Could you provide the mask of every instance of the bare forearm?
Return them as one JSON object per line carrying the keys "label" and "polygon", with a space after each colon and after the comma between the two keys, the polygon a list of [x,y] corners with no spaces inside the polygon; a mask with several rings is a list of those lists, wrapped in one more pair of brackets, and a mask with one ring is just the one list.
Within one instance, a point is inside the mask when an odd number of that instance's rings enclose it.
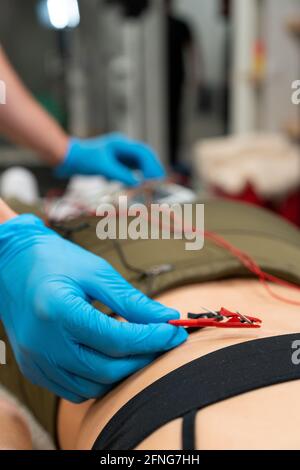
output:
{"label": "bare forearm", "polygon": [[0,200],[0,224],[4,223],[18,216],[17,215],[1,198]]}
{"label": "bare forearm", "polygon": [[32,443],[30,433],[28,428],[25,422],[18,411],[15,407],[5,402],[0,401],[0,450],[32,450]]}
{"label": "bare forearm", "polygon": [[0,79],[4,81],[6,85],[7,95],[7,100],[6,104],[0,106],[0,132],[15,143],[23,145],[37,152],[45,161],[54,166],[60,163],[64,157],[66,153],[68,145],[69,137],[55,121],[34,99],[25,87],[10,64],[2,48],[0,46]]}

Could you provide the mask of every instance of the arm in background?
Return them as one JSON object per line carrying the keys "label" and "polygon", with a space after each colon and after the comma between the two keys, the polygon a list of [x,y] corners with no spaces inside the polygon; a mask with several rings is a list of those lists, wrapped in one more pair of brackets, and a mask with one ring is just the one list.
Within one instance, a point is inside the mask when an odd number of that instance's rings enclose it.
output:
{"label": "arm in background", "polygon": [[10,140],[17,144],[24,146],[36,152],[51,166],[55,166],[61,163],[67,151],[69,138],[65,132],[59,125],[36,101],[24,85],[11,65],[3,50],[0,46],[0,79],[6,84],[6,104],[0,106],[0,132]]}
{"label": "arm in background", "polygon": [[[7,103],[0,106],[0,132],[15,143],[27,147],[35,152],[50,166],[55,167],[57,177],[67,178],[77,175],[101,175],[110,180],[117,180],[129,186],[135,186],[147,179],[165,178],[165,172],[163,167],[152,149],[143,143],[132,140],[121,134],[113,134],[91,139],[79,139],[69,136],[51,116],[39,105],[24,85],[11,65],[2,48],[0,46],[0,78],[6,85]],[[134,170],[140,170],[142,177],[137,177]]]}

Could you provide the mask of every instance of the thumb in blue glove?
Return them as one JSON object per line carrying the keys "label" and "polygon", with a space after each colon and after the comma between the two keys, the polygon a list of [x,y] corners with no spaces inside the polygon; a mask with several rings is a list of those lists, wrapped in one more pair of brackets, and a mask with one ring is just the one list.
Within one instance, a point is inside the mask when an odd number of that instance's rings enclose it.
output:
{"label": "thumb in blue glove", "polygon": [[[65,240],[46,227],[40,219],[30,215],[24,215],[11,220],[0,226],[0,307],[1,317],[22,372],[34,383],[47,388],[59,396],[77,403],[90,398],[100,397],[110,389],[112,385],[149,364],[160,354],[178,346],[188,338],[185,330],[167,324],[168,320],[179,318],[177,312],[149,299],[130,285],[104,260]],[[91,303],[97,299],[129,322],[120,322],[96,310]]]}
{"label": "thumb in blue glove", "polygon": [[[141,183],[145,180],[154,179],[161,179],[166,176],[165,171],[158,158],[150,147],[142,143],[131,140],[121,134],[110,134],[108,136],[85,140],[75,139],[70,140],[68,152],[62,164],[56,168],[55,174],[59,177],[66,178],[76,175],[100,175],[105,177],[110,180],[116,180],[123,183],[128,186],[135,186]],[[137,177],[136,169],[141,173],[141,178]]]}

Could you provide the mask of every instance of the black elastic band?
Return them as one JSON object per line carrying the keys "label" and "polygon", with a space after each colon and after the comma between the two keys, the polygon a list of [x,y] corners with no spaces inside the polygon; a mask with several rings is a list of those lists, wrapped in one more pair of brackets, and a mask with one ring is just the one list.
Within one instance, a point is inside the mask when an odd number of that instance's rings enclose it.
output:
{"label": "black elastic band", "polygon": [[93,447],[94,450],[132,450],[155,431],[166,424],[187,414],[232,397],[261,388],[294,380],[300,379],[300,366],[293,365],[292,356],[293,352],[292,347],[293,342],[300,339],[300,334],[294,334],[252,341],[225,348],[200,358],[176,370],[154,383],[132,399],[113,417],[100,434]]}
{"label": "black elastic band", "polygon": [[186,451],[192,451],[196,449],[196,418],[198,410],[193,410],[187,414],[183,417],[182,432],[182,436],[183,450]]}

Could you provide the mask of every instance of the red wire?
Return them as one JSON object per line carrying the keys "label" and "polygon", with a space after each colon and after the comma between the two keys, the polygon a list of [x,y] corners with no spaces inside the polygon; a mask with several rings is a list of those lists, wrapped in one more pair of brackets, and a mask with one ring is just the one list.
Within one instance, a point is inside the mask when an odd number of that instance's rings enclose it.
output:
{"label": "red wire", "polygon": [[[269,285],[268,282],[300,291],[300,286],[283,280],[264,271],[260,267],[251,256],[236,247],[214,232],[204,231],[204,236],[216,245],[230,252],[235,258],[239,259],[242,264],[259,279],[263,286],[270,295],[272,297],[289,305],[300,306],[300,301],[288,299],[274,292]],[[202,233],[196,227],[191,227],[188,231],[195,234]],[[174,222],[177,222],[172,211],[172,218]]]}
{"label": "red wire", "polygon": [[[260,267],[251,256],[236,247],[219,235],[213,232],[208,231],[204,231],[204,236],[213,243],[229,252],[245,266],[247,270],[255,275],[269,294],[275,299],[290,305],[300,306],[300,301],[288,299],[274,292],[268,283],[268,282],[277,285],[300,291],[300,286],[283,280],[264,271]],[[203,233],[193,226],[187,229],[185,226],[185,233],[187,230],[192,234]],[[122,213],[116,210],[116,214],[121,217],[124,216],[128,216],[128,213]],[[165,227],[160,221],[159,226],[163,229],[169,229],[169,227]],[[174,212],[171,213],[174,224],[176,221]],[[147,216],[147,222],[151,221],[149,216]],[[172,232],[176,233],[174,227]],[[181,229],[180,233],[182,233]]]}
{"label": "red wire", "polygon": [[260,281],[269,294],[275,299],[291,305],[300,306],[300,301],[288,299],[274,292],[269,285],[268,282],[285,287],[291,288],[300,291],[300,287],[298,285],[290,283],[268,273],[262,270],[258,264],[248,255],[244,252],[240,250],[215,233],[205,231],[205,237],[210,240],[217,245],[225,249],[238,259],[239,259],[244,266],[251,272],[258,277]]}

